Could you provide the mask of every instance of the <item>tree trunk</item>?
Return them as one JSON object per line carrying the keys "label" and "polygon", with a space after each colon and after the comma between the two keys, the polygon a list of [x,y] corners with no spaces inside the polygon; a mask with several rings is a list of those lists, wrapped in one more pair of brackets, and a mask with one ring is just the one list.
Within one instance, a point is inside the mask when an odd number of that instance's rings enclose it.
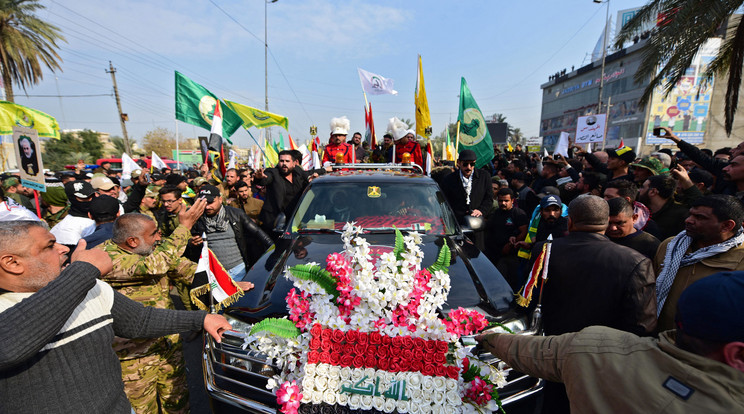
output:
{"label": "tree trunk", "polygon": [[2,79],[5,92],[5,100],[9,102],[14,102],[14,96],[13,92],[12,81],[9,73],[5,70],[3,70],[2,75]]}

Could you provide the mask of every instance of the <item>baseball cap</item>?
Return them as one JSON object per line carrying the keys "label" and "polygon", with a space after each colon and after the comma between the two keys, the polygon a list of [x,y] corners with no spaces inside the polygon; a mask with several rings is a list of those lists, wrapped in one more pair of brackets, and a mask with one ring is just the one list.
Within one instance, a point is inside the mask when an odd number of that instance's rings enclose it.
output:
{"label": "baseball cap", "polygon": [[115,186],[115,184],[109,177],[97,175],[92,178],[90,183],[92,187],[96,190],[109,190]]}
{"label": "baseball cap", "polygon": [[463,161],[476,161],[477,157],[476,153],[472,150],[464,150],[460,152],[458,156],[458,160]]}
{"label": "baseball cap", "polygon": [[211,203],[215,198],[221,196],[220,192],[218,188],[210,184],[205,184],[201,189],[198,194],[198,198],[204,197],[208,203]]}
{"label": "baseball cap", "polygon": [[166,176],[161,173],[153,173],[151,176],[152,180],[154,181],[165,180],[166,178]]}
{"label": "baseball cap", "polygon": [[14,177],[10,177],[3,180],[2,185],[3,190],[7,190],[8,188],[13,187],[19,184],[20,184],[20,182],[18,178]]}
{"label": "baseball cap", "polygon": [[664,167],[660,160],[654,157],[646,157],[639,162],[630,164],[632,166],[649,170],[654,175],[659,175],[661,171]]}
{"label": "baseball cap", "polygon": [[204,184],[208,183],[207,179],[203,177],[198,177],[193,180],[194,187],[198,187]]}
{"label": "baseball cap", "polygon": [[741,316],[744,312],[744,303],[741,299],[744,294],[744,271],[725,272],[715,273],[693,283],[683,291],[677,303],[676,325],[678,330],[690,336],[705,340],[724,343],[740,341],[744,341],[744,320]]}
{"label": "baseball cap", "polygon": [[94,220],[115,216],[119,209],[120,204],[118,200],[112,197],[105,195],[101,195],[94,198],[90,203],[90,213]]}
{"label": "baseball cap", "polygon": [[541,199],[540,204],[541,209],[545,208],[552,205],[556,205],[560,207],[562,204],[560,197],[556,195],[547,195]]}
{"label": "baseball cap", "polygon": [[131,177],[133,178],[137,178],[142,174],[142,170],[140,169],[136,169],[131,172]]}
{"label": "baseball cap", "polygon": [[159,196],[159,191],[161,187],[159,186],[150,185],[147,188],[144,196],[147,197],[158,198]]}
{"label": "baseball cap", "polygon": [[72,181],[65,184],[65,190],[68,195],[71,194],[76,197],[80,198],[85,199],[89,198],[95,194],[95,190],[93,188],[91,184],[86,181],[80,180],[75,180],[77,181]]}
{"label": "baseball cap", "polygon": [[632,147],[624,146],[617,149],[613,149],[607,150],[608,157],[615,158],[619,158],[629,164],[636,159],[636,153],[630,148]]}

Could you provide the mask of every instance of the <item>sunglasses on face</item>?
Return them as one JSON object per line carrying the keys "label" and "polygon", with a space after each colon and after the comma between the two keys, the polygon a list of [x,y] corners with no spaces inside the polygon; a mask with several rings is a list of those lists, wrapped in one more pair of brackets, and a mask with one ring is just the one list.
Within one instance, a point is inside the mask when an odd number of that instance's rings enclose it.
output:
{"label": "sunglasses on face", "polygon": [[475,164],[475,162],[473,161],[459,161],[461,162],[463,166],[474,166]]}

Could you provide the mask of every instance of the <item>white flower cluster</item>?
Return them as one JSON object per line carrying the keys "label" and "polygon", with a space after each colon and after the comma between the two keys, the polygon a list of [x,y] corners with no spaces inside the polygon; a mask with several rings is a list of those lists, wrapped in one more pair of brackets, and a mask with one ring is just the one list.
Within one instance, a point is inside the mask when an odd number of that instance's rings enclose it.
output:
{"label": "white flower cluster", "polygon": [[263,354],[267,360],[267,364],[271,364],[276,365],[279,369],[280,373],[270,378],[267,384],[266,388],[275,392],[283,382],[296,380],[303,375],[297,368],[306,365],[307,359],[307,354],[303,351],[309,347],[310,338],[310,334],[306,332],[295,338],[285,338],[275,335],[253,335],[247,336],[244,340],[243,349],[249,348],[254,351]]}
{"label": "white flower cluster", "polygon": [[[303,396],[302,402],[315,404],[326,403],[347,406],[353,409],[376,410],[390,413],[396,410],[402,413],[440,414],[456,412],[463,408],[459,390],[460,386],[456,380],[442,377],[425,376],[417,372],[404,372],[394,373],[370,368],[362,369],[321,364],[306,364],[304,376],[301,383]],[[405,384],[405,399],[388,398],[383,393],[396,382]],[[348,390],[361,382],[366,389],[375,386],[375,395],[364,395],[357,393],[349,393]]]}

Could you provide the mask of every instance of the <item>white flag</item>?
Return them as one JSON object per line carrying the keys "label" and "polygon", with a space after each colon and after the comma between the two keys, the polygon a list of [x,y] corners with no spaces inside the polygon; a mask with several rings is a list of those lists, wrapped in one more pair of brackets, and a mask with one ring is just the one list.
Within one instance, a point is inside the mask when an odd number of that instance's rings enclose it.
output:
{"label": "white flag", "polygon": [[364,70],[358,67],[358,71],[360,79],[364,92],[374,95],[391,94],[396,96],[398,92],[393,89],[393,85],[394,81]]}
{"label": "white flag", "polygon": [[233,169],[237,167],[235,165],[237,156],[238,155],[236,151],[235,151],[231,149],[229,151],[229,160],[228,164],[227,169]]}
{"label": "white flag", "polygon": [[163,168],[168,168],[167,166],[161,158],[153,151],[151,155],[151,167],[160,170]]}
{"label": "white flag", "polygon": [[564,131],[560,133],[559,139],[556,145],[553,154],[554,158],[556,154],[560,154],[566,158],[568,157],[569,133]]}
{"label": "white flag", "polygon": [[121,159],[122,157],[122,179],[131,179],[131,173],[136,170],[141,169],[141,168],[127,153],[123,153]]}
{"label": "white flag", "polygon": [[304,171],[305,170],[310,170],[312,167],[312,158],[309,150],[308,149],[306,144],[302,144],[297,150],[301,152],[302,154],[302,161],[301,165]]}

